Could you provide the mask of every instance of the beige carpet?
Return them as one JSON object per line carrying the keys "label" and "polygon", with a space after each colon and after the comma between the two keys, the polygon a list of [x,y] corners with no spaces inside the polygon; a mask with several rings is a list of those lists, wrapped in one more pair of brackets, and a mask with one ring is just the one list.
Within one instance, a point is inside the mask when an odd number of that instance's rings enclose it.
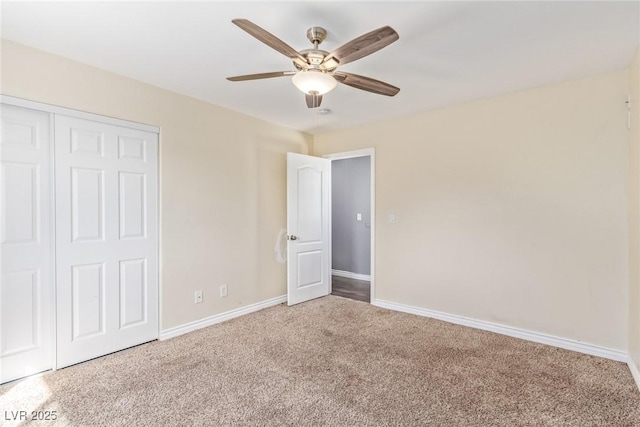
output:
{"label": "beige carpet", "polygon": [[277,306],[163,342],[155,342],[0,388],[0,424],[17,425],[4,419],[7,411],[57,410],[58,422],[37,421],[32,425],[98,425],[133,426],[189,425],[394,426],[430,425],[437,426],[640,426],[640,395],[625,364],[429,319],[385,310],[360,302],[330,296],[293,307]]}

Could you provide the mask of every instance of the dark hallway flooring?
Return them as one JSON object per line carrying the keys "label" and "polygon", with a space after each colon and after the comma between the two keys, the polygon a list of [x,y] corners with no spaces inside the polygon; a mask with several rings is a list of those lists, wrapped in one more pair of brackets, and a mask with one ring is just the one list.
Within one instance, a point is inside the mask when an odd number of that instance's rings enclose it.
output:
{"label": "dark hallway flooring", "polygon": [[351,299],[362,301],[369,303],[370,301],[370,282],[366,281],[348,278],[332,275],[332,294],[335,295]]}

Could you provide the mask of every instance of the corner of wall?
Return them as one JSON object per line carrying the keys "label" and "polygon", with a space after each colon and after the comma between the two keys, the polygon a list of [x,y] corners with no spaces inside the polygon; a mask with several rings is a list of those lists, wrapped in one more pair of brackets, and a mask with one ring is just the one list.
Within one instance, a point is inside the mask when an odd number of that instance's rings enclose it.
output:
{"label": "corner of wall", "polygon": [[638,370],[640,363],[640,46],[639,46],[629,70],[629,92],[631,97],[629,131],[628,135],[629,161],[628,209],[629,217],[629,273],[628,310],[629,322],[628,326],[629,334],[628,340],[629,366],[640,389],[640,374]]}
{"label": "corner of wall", "polygon": [[308,150],[308,154],[311,155],[315,155],[315,142],[316,138],[315,134],[308,134],[308,137],[306,138]]}

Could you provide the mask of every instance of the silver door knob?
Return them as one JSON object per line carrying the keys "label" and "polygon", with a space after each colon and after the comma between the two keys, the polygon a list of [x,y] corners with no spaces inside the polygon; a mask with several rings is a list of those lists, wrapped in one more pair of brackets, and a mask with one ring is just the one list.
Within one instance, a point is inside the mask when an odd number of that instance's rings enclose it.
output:
{"label": "silver door knob", "polygon": [[297,236],[293,235],[289,235],[291,236],[288,236],[288,240],[292,240],[293,241],[298,239]]}

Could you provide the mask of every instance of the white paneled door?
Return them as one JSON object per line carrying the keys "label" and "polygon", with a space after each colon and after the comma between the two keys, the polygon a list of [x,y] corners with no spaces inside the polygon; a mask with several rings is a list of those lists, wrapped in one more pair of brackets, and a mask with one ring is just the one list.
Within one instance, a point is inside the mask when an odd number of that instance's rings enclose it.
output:
{"label": "white paneled door", "polygon": [[330,183],[331,161],[327,159],[293,153],[287,153],[287,221],[288,243],[288,306],[330,294],[331,277],[329,257],[330,221]]}
{"label": "white paneled door", "polygon": [[1,232],[0,330],[0,383],[49,369],[53,366],[53,285],[51,223],[50,136],[50,117],[48,113],[2,104],[1,115],[1,194],[0,198]]}
{"label": "white paneled door", "polygon": [[158,134],[61,115],[55,115],[56,262],[57,302],[57,367],[63,367],[152,340],[158,337],[157,163]]}

